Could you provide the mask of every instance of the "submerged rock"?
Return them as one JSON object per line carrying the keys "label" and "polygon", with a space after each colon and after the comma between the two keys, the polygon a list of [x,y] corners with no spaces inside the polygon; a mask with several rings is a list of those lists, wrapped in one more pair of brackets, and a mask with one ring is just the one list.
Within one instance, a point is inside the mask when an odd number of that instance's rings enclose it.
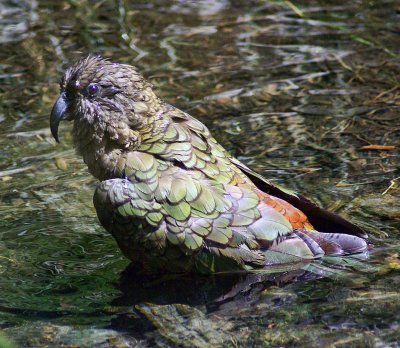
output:
{"label": "submerged rock", "polygon": [[107,348],[111,347],[120,348],[128,348],[145,347],[146,345],[132,337],[127,336],[114,330],[97,328],[82,328],[52,324],[50,323],[43,322],[39,323],[33,323],[4,330],[11,337],[16,337],[15,342],[22,347],[36,347],[56,348],[60,347],[75,348],[79,347],[84,348],[94,347],[99,348]]}

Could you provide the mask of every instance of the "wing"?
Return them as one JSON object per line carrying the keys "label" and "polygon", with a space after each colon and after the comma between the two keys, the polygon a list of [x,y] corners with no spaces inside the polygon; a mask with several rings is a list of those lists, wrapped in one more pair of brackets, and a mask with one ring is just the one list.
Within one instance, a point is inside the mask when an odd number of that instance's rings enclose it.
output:
{"label": "wing", "polygon": [[[314,255],[311,249],[294,234],[291,224],[278,212],[264,203],[257,193],[246,188],[229,184],[222,184],[208,178],[200,171],[188,170],[174,166],[166,166],[164,162],[151,155],[140,152],[130,152],[127,163],[135,164],[125,168],[127,179],[113,179],[101,182],[94,195],[94,203],[100,222],[116,239],[123,252],[132,260],[140,260],[148,268],[162,268],[168,265],[169,271],[186,271],[194,268],[203,273],[257,268],[283,261],[292,262],[301,258],[312,259]],[[289,248],[281,248],[288,243]],[[268,257],[265,250],[269,250]]]}
{"label": "wing", "polygon": [[[166,159],[174,157],[186,167],[202,170],[205,175],[218,181],[235,185],[241,185],[253,190],[257,187],[260,191],[265,193],[264,197],[267,204],[274,206],[283,213],[285,210],[288,220],[294,219],[292,224],[294,228],[303,228],[310,229],[312,225],[318,231],[349,234],[363,238],[367,238],[366,234],[360,227],[333,213],[323,209],[307,198],[301,195],[273,184],[259,174],[253,171],[229,154],[211,135],[208,129],[200,122],[189,115],[175,108],[171,108],[171,121],[167,129],[165,142],[185,142],[185,153],[179,152],[175,154],[169,150],[164,153]],[[173,145],[179,148],[179,144]]]}
{"label": "wing", "polygon": [[[294,206],[278,196],[276,197],[268,192],[264,193],[256,187],[249,175],[259,177],[259,180],[266,180],[249,169],[230,155],[211,135],[208,129],[200,122],[189,115],[173,107],[169,107],[161,119],[163,123],[156,128],[165,128],[162,137],[151,134],[144,138],[143,143],[139,149],[170,162],[172,162],[188,170],[195,170],[200,172],[210,179],[220,183],[236,186],[244,187],[250,190],[257,191],[265,203],[280,213],[292,224],[293,228],[312,229],[312,225],[308,220],[306,214]],[[279,193],[283,193],[277,188],[266,181],[264,186],[268,184],[271,188],[275,188]],[[293,201],[296,197],[285,191]]]}

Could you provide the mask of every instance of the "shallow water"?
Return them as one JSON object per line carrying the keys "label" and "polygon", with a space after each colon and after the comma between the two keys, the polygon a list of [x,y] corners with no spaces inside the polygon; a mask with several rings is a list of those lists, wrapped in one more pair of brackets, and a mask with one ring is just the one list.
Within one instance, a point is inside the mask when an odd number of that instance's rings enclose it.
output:
{"label": "shallow water", "polygon": [[[400,70],[400,8],[397,1],[297,1],[210,1],[34,1],[4,0],[0,5],[0,291],[0,329],[19,346],[41,347],[78,346],[84,347],[177,346],[193,347],[222,346],[397,346],[400,342],[400,189],[399,182],[400,86],[398,78]],[[199,118],[232,153],[249,166],[280,184],[300,191],[324,206],[345,216],[367,230],[376,248],[365,262],[354,260],[346,267],[327,273],[323,265],[317,265],[325,276],[320,278],[304,273],[272,275],[267,274],[227,275],[208,278],[168,278],[155,282],[136,278],[124,270],[128,265],[112,238],[99,225],[91,201],[96,183],[72,149],[68,123],[61,126],[61,144],[56,144],[48,129],[49,113],[58,92],[58,81],[65,67],[89,52],[100,53],[115,60],[136,65],[157,88],[157,93],[169,102]],[[387,145],[386,150],[368,149],[367,145]]]}

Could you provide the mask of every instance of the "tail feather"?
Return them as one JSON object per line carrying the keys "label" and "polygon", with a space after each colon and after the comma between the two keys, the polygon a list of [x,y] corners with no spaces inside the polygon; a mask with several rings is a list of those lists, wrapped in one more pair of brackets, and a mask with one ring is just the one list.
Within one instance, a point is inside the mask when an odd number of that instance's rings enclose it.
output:
{"label": "tail feather", "polygon": [[287,264],[299,262],[310,262],[316,259],[343,259],[339,256],[346,256],[352,254],[361,254],[368,250],[370,246],[366,240],[357,236],[339,233],[328,233],[296,229],[293,234],[281,237],[268,245],[265,245],[260,251],[265,258],[266,262],[263,266],[269,266]]}
{"label": "tail feather", "polygon": [[351,254],[360,253],[368,250],[368,244],[366,240],[357,236],[339,233],[327,233],[315,231],[297,230],[294,232],[313,250],[311,242],[310,244],[310,239],[316,243],[323,250],[323,254],[327,256],[336,256],[347,255]]}
{"label": "tail feather", "polygon": [[311,251],[315,257],[320,257],[324,255],[325,253],[324,249],[319,245],[317,241],[316,241],[308,235],[306,231],[298,230],[296,230],[295,233],[307,246]]}

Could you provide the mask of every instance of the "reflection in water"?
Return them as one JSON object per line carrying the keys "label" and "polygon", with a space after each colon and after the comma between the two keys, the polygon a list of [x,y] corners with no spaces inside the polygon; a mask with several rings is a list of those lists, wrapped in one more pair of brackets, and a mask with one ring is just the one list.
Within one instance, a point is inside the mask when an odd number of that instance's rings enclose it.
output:
{"label": "reflection in water", "polygon": [[[398,5],[396,0],[381,2],[309,1],[256,2],[252,1],[100,1],[6,1],[0,4],[0,227],[0,326],[22,346],[46,346],[102,344],[184,346],[329,346],[394,346],[400,337],[399,254],[400,237],[399,196],[400,157],[398,150],[399,118],[399,68]],[[66,130],[62,144],[56,147],[48,129],[49,112],[57,94],[59,77],[63,68],[88,52],[98,52],[115,60],[136,64],[157,87],[160,96],[206,123],[219,141],[244,163],[278,183],[313,197],[325,207],[341,213],[367,230],[377,248],[368,261],[345,266],[332,266],[328,277],[314,279],[315,273],[290,273],[288,282],[282,280],[289,275],[241,274],[205,278],[189,277],[151,282],[125,275],[119,286],[119,274],[127,264],[111,237],[99,226],[91,202],[95,183],[71,148]],[[364,145],[388,145],[391,149],[364,149]]]}
{"label": "reflection in water", "polygon": [[149,302],[160,305],[167,304],[182,303],[197,306],[202,305],[215,310],[220,304],[231,301],[242,302],[244,297],[251,298],[255,301],[258,293],[271,284],[284,284],[288,282],[300,281],[319,278],[323,276],[301,269],[301,265],[297,265],[298,270],[293,270],[284,272],[272,271],[249,273],[235,273],[219,274],[212,276],[203,276],[194,274],[182,275],[167,275],[159,277],[147,277],[136,275],[134,270],[128,268],[123,274],[121,278],[120,288],[123,292],[123,296],[114,301],[113,305],[134,305],[145,302]]}
{"label": "reflection in water", "polygon": [[[191,274],[142,275],[134,264],[130,264],[121,275],[119,287],[123,295],[114,301],[113,305],[133,306],[140,303],[148,302],[160,305],[166,304],[183,303],[197,306],[202,305],[213,311],[217,310],[221,304],[233,301],[241,308],[259,301],[259,294],[265,289],[273,285],[278,286],[300,282],[306,282],[324,278],[334,280],[343,279],[349,279],[358,272],[368,274],[376,271],[373,265],[365,262],[370,258],[370,252],[346,257],[328,257],[311,262],[284,264],[276,266],[271,266],[263,270],[254,271],[250,273],[242,272],[220,273],[210,276]],[[380,251],[374,251],[373,256]]]}

